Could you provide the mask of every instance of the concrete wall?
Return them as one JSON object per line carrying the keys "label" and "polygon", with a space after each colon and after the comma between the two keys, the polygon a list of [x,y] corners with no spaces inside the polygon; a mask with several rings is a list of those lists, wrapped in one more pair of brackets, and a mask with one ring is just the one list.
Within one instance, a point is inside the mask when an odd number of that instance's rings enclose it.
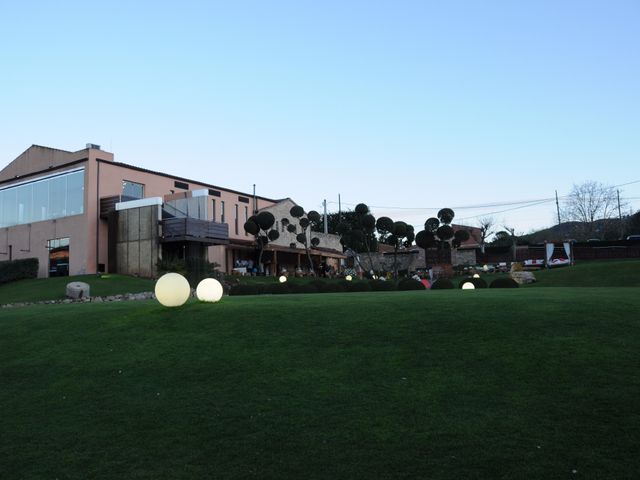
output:
{"label": "concrete wall", "polygon": [[160,258],[159,231],[158,223],[160,211],[159,206],[149,206],[145,207],[134,208],[117,212],[117,232],[116,237],[117,273],[152,278],[157,277],[157,263]]}
{"label": "concrete wall", "polygon": [[[303,245],[297,242],[296,235],[302,231],[296,219],[290,215],[290,209],[297,204],[290,199],[286,199],[272,206],[263,209],[263,211],[267,211],[273,214],[276,220],[276,223],[273,228],[277,228],[280,236],[276,241],[272,242],[273,245],[285,246],[288,247],[292,243],[296,243],[296,248],[304,249]],[[319,247],[332,249],[342,253],[342,246],[340,243],[340,237],[336,235],[320,233],[321,232],[311,232],[308,227],[305,232],[309,240],[314,237],[319,238],[320,242]],[[289,232],[282,224],[283,217],[287,219],[292,223],[298,226],[296,233]]]}

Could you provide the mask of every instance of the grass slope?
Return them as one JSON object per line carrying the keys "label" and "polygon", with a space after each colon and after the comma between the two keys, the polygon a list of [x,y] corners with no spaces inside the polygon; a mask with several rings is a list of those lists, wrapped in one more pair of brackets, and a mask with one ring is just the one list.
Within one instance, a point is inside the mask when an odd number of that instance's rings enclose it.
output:
{"label": "grass slope", "polygon": [[0,311],[0,470],[3,479],[63,478],[68,479],[294,478],[315,479],[427,478],[431,479],[498,478],[633,478],[640,469],[636,446],[640,443],[640,368],[637,353],[640,349],[640,292],[636,289],[555,288],[506,290],[367,293],[233,297],[213,306],[191,302],[177,310],[164,309],[154,302],[38,306]]}
{"label": "grass slope", "polygon": [[112,274],[103,276],[93,275],[82,275],[78,276],[43,278],[23,280],[0,285],[0,304],[23,302],[32,302],[44,300],[52,300],[65,298],[67,283],[75,281],[86,282],[91,286],[91,296],[99,296],[141,292],[153,290],[155,282],[152,280],[123,275]]}

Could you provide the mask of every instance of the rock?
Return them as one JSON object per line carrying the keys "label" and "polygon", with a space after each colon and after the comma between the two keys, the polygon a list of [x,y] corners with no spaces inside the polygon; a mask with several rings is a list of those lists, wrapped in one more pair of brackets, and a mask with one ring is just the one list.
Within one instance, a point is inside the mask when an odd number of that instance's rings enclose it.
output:
{"label": "rock", "polygon": [[528,284],[536,282],[536,279],[533,272],[527,271],[514,271],[510,273],[511,278],[519,284]]}
{"label": "rock", "polygon": [[90,297],[90,288],[89,284],[82,282],[72,282],[66,285],[66,297],[73,299],[79,299],[86,298]]}

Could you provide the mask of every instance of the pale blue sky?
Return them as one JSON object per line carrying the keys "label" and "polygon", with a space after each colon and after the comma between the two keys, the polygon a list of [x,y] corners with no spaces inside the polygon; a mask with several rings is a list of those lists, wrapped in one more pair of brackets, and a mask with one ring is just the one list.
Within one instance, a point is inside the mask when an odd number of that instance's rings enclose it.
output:
{"label": "pale blue sky", "polygon": [[[92,141],[115,153],[116,160],[246,191],[256,182],[259,195],[278,198],[288,195],[307,209],[318,209],[324,198],[335,203],[340,192],[343,202],[398,207],[451,207],[545,198],[568,193],[573,183],[595,180],[614,185],[640,180],[640,1],[487,1],[159,2],[133,1],[85,2],[19,2],[0,0],[0,165],[8,163],[32,143],[76,151]],[[493,215],[523,232],[554,223],[555,205],[551,203]],[[404,219],[417,226],[436,212],[375,208],[374,213]],[[623,196],[631,197],[633,209],[640,208],[640,183],[622,187]],[[458,218],[470,217],[510,207],[457,210]]]}

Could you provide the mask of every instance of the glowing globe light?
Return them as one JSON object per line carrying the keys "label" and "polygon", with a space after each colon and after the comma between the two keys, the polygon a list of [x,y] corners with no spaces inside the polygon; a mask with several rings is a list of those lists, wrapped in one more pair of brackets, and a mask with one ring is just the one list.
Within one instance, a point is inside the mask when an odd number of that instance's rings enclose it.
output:
{"label": "glowing globe light", "polygon": [[281,283],[285,283],[287,281],[287,277],[284,275],[283,275],[279,277],[279,282]]}
{"label": "glowing globe light", "polygon": [[345,278],[345,280],[350,281],[352,281],[352,277],[351,275],[347,275]]}
{"label": "glowing globe light", "polygon": [[488,264],[487,266],[486,263],[483,267],[483,271],[488,272],[489,270]]}
{"label": "glowing globe light", "polygon": [[211,278],[206,278],[200,281],[196,289],[196,295],[198,299],[203,302],[218,302],[222,298],[223,294],[223,288],[221,284],[218,280]]}
{"label": "glowing globe light", "polygon": [[166,307],[177,307],[183,305],[188,299],[191,293],[189,284],[185,277],[177,273],[167,273],[158,279],[155,286],[155,296],[159,303]]}
{"label": "glowing globe light", "polygon": [[473,275],[473,278],[480,278],[480,275],[476,273],[476,274]]}
{"label": "glowing globe light", "polygon": [[465,282],[462,286],[462,289],[465,290],[475,289],[475,285],[473,283],[469,282]]}

